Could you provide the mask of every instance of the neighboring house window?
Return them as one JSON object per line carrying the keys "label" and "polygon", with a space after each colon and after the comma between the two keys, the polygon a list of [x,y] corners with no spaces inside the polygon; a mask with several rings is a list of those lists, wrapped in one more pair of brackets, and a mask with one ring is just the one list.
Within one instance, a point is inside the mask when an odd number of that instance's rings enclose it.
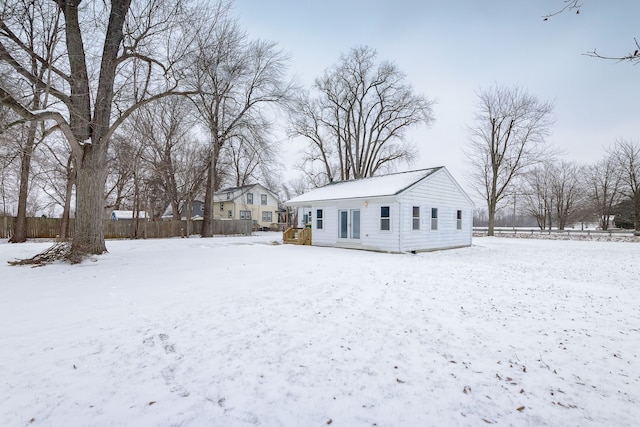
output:
{"label": "neighboring house window", "polygon": [[249,220],[251,219],[251,211],[246,210],[241,210],[240,213],[240,219],[244,219]]}
{"label": "neighboring house window", "polygon": [[310,217],[310,215],[308,214],[304,214],[303,217],[303,224],[305,224],[309,223]]}
{"label": "neighboring house window", "polygon": [[232,194],[231,192],[227,192],[227,198],[228,200],[232,198]]}
{"label": "neighboring house window", "polygon": [[261,205],[267,205],[267,196],[266,194],[262,194],[261,197]]}
{"label": "neighboring house window", "polygon": [[380,212],[380,230],[385,231],[389,231],[390,229],[390,207],[388,206],[382,206]]}
{"label": "neighboring house window", "polygon": [[457,210],[457,230],[461,230],[462,228],[462,210]]}
{"label": "neighboring house window", "polygon": [[432,208],[431,213],[431,230],[437,230],[438,228],[438,209],[436,208]]}
{"label": "neighboring house window", "polygon": [[224,204],[222,201],[220,204],[220,211],[224,211]]}
{"label": "neighboring house window", "polygon": [[272,220],[272,212],[270,211],[266,211],[262,212],[262,221],[265,222],[271,222]]}
{"label": "neighboring house window", "polygon": [[319,229],[323,229],[323,211],[322,209],[318,209],[317,211],[316,218],[316,228]]}
{"label": "neighboring house window", "polygon": [[228,210],[228,218],[232,218],[233,217],[232,210]]}
{"label": "neighboring house window", "polygon": [[412,229],[415,230],[419,230],[420,228],[420,208],[417,206],[413,206],[412,213]]}
{"label": "neighboring house window", "polygon": [[247,193],[247,204],[252,205],[253,203],[253,194],[251,193]]}

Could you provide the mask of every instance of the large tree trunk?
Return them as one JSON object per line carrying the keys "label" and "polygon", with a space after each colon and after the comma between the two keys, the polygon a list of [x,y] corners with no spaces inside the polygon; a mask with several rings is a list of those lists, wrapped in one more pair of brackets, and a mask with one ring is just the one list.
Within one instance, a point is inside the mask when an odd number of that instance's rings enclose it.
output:
{"label": "large tree trunk", "polygon": [[77,161],[76,210],[75,232],[72,244],[72,253],[80,257],[91,254],[102,254],[107,252],[104,237],[103,223],[104,211],[104,191],[107,173],[106,149],[85,145],[83,161]]}
{"label": "large tree trunk", "polygon": [[37,122],[30,122],[28,130],[27,137],[22,148],[21,159],[21,167],[17,215],[12,236],[9,241],[12,243],[21,243],[26,242],[27,238],[26,217],[26,213],[31,161],[32,155],[35,144],[36,129],[38,124]]}
{"label": "large tree trunk", "polygon": [[496,206],[495,202],[491,201],[489,201],[488,206],[488,230],[487,235],[490,236],[494,236],[495,218],[496,210]]}
{"label": "large tree trunk", "polygon": [[203,220],[202,224],[201,237],[212,237],[213,235],[212,231],[213,217],[213,191],[214,163],[212,158],[207,169],[207,182],[205,186],[205,196],[203,214]]}

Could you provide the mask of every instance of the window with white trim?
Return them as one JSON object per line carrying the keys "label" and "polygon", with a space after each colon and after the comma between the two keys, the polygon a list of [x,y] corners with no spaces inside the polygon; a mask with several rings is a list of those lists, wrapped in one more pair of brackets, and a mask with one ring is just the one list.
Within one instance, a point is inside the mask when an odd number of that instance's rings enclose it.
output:
{"label": "window with white trim", "polygon": [[412,211],[412,229],[415,230],[420,230],[420,207],[418,206],[413,206]]}
{"label": "window with white trim", "polygon": [[380,211],[380,230],[383,231],[390,231],[390,207],[388,206],[381,206]]}
{"label": "window with white trim", "polygon": [[252,205],[253,203],[253,194],[251,193],[247,193],[247,204]]}
{"label": "window with white trim", "polygon": [[272,220],[272,211],[263,211],[262,214],[262,222],[271,222]]}
{"label": "window with white trim", "polygon": [[222,202],[220,202],[220,211],[224,211],[224,203]]}
{"label": "window with white trim", "polygon": [[267,205],[267,196],[266,194],[262,194],[261,197],[261,205]]}
{"label": "window with white trim", "polygon": [[241,210],[240,213],[240,219],[250,220],[251,218],[251,211],[247,210]]}
{"label": "window with white trim", "polygon": [[323,229],[323,210],[321,209],[317,209],[316,214],[316,229],[321,230],[319,229]]}
{"label": "window with white trim", "polygon": [[437,230],[438,228],[438,209],[436,208],[432,208],[431,213],[431,230]]}
{"label": "window with white trim", "polygon": [[457,214],[456,221],[457,230],[461,230],[462,228],[462,210],[457,210]]}
{"label": "window with white trim", "polygon": [[232,218],[233,216],[232,210],[228,210],[228,218]]}

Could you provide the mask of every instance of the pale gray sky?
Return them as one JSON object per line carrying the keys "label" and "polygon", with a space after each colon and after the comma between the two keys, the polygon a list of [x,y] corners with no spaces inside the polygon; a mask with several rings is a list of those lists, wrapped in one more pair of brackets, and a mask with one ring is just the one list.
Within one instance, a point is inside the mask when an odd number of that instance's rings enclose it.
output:
{"label": "pale gray sky", "polygon": [[[640,37],[638,22],[640,3],[636,0],[584,0],[579,16],[572,12],[561,14],[544,23],[542,16],[560,9],[564,0],[461,0],[457,1],[407,0],[328,0],[309,2],[298,0],[235,0],[234,12],[252,37],[276,41],[291,57],[291,71],[308,90],[314,79],[335,63],[341,54],[356,46],[367,45],[377,50],[380,58],[395,62],[418,92],[437,101],[434,110],[436,121],[430,128],[415,128],[408,137],[419,147],[420,157],[409,169],[445,165],[465,188],[463,148],[468,140],[466,125],[472,124],[479,89],[494,85],[520,85],[539,98],[555,102],[556,124],[548,141],[555,148],[565,151],[564,159],[585,163],[595,162],[617,138],[640,139],[640,66],[589,58],[583,54],[596,48],[599,53],[614,56],[627,54],[634,46],[633,37]],[[285,152],[294,153],[303,148],[301,141],[284,141]]]}

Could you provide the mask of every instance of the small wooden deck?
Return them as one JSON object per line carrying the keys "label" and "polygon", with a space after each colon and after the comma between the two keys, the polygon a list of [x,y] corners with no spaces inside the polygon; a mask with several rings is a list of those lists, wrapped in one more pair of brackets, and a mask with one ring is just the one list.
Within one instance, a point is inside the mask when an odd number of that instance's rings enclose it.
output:
{"label": "small wooden deck", "polygon": [[286,229],[283,233],[283,244],[311,245],[311,228],[299,228],[291,227]]}

